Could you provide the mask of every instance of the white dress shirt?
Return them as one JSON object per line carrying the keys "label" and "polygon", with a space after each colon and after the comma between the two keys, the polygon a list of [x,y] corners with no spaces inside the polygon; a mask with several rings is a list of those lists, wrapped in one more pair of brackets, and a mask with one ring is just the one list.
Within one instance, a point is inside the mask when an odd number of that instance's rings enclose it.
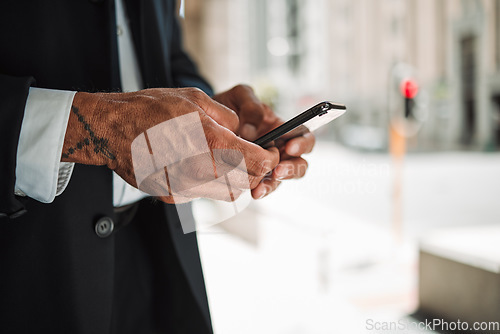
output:
{"label": "white dress shirt", "polygon": [[[76,92],[36,88],[32,87],[29,92],[19,140],[17,156],[15,194],[27,196],[44,203],[50,203],[63,192],[70,180],[75,164],[60,162],[67,125],[73,99]],[[141,77],[137,59],[123,5],[121,0],[116,0],[116,7],[117,28],[121,82],[123,91],[136,91],[141,89]],[[114,191],[113,200],[116,207],[130,204],[148,195],[129,185],[113,172]]]}

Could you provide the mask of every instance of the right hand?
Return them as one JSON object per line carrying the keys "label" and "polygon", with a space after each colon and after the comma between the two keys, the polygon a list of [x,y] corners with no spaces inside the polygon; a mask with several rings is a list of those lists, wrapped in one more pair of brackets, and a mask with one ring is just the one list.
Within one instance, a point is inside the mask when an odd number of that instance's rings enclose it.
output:
{"label": "right hand", "polygon": [[[160,88],[128,93],[86,93],[80,92],[75,95],[64,142],[62,161],[94,165],[106,165],[134,187],[138,187],[134,167],[131,149],[133,141],[146,131],[166,121],[185,115],[197,112],[203,128],[205,142],[200,145],[208,145],[213,164],[199,163],[186,159],[187,163],[181,164],[177,163],[167,168],[169,184],[175,183],[182,191],[177,193],[163,189],[167,196],[160,196],[161,200],[168,203],[178,203],[201,197],[223,200],[234,200],[244,188],[254,189],[260,182],[279,162],[279,153],[276,148],[264,149],[235,135],[239,125],[238,116],[230,109],[214,101],[199,89],[193,88]],[[196,150],[199,142],[192,133],[186,132],[181,135],[164,133],[166,137],[156,143],[165,143],[169,150],[165,151],[165,155],[183,157],[183,153],[192,149]],[[232,171],[233,175],[231,185],[234,197],[227,198],[228,185],[223,182],[210,182],[208,187],[196,187],[214,179],[214,170],[220,174]],[[141,190],[151,189],[158,194],[160,182],[154,182],[167,173],[162,166],[146,180],[147,187],[140,186]],[[246,161],[246,169],[237,168],[242,158]]]}

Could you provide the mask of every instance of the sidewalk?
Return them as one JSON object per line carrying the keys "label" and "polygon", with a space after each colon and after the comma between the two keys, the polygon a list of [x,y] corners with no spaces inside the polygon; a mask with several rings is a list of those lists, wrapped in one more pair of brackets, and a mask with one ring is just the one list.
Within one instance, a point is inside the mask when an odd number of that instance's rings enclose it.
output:
{"label": "sidewalk", "polygon": [[258,244],[251,244],[229,234],[217,226],[199,233],[199,239],[215,330],[217,334],[264,334],[369,333],[367,322],[397,321],[417,308],[417,238],[440,226],[499,223],[500,207],[496,204],[500,195],[500,155],[485,155],[478,153],[421,154],[408,157],[405,162],[403,199],[404,236],[399,243],[391,228],[393,172],[389,156],[380,154],[360,154],[329,143],[320,143],[309,158],[310,168],[304,179],[284,183],[277,192],[254,204],[229,222],[234,229],[255,225],[258,229]]}

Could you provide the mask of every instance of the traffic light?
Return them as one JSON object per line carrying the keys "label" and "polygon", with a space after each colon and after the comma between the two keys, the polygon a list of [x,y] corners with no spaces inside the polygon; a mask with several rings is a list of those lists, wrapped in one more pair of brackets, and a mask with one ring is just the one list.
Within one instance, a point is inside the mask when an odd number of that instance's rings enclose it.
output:
{"label": "traffic light", "polygon": [[404,63],[396,63],[391,69],[389,73],[387,108],[390,127],[401,135],[407,138],[416,135],[423,125],[428,115],[428,94],[424,86],[422,86],[418,71],[411,65]]}
{"label": "traffic light", "polygon": [[419,88],[416,80],[410,78],[406,78],[401,81],[400,87],[400,91],[405,100],[404,107],[405,105],[405,118],[409,118],[410,116],[414,117],[413,110],[415,103],[414,99],[418,93]]}

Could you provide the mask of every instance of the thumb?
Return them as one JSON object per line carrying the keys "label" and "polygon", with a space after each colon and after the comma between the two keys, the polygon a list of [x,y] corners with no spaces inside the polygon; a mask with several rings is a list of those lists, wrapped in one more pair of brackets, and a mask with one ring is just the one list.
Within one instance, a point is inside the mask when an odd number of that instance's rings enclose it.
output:
{"label": "thumb", "polygon": [[239,126],[239,118],[234,111],[219,103],[211,99],[205,103],[202,107],[206,114],[216,121],[218,124],[230,130],[234,133],[238,132]]}

